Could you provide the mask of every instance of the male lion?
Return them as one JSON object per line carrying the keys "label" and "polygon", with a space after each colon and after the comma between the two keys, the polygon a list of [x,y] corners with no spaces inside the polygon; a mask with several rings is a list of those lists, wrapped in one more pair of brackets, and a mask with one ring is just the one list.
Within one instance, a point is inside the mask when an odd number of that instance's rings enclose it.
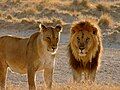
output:
{"label": "male lion", "polygon": [[71,68],[72,68],[73,76],[74,81],[79,82],[80,82],[82,75],[82,73],[84,73],[85,79],[85,81],[90,81],[90,82],[95,80],[96,71],[98,67],[100,59],[99,61],[99,58],[101,53],[102,47],[101,37],[100,30],[97,25],[93,25],[91,22],[87,21],[82,21],[74,25],[71,29],[71,33],[69,46],[69,50],[70,60],[69,60]]}
{"label": "male lion", "polygon": [[55,53],[57,49],[57,47],[59,40],[60,32],[62,28],[60,25],[58,25],[55,27],[49,26],[51,27],[47,27],[43,25],[40,25],[40,32],[37,32],[31,35],[30,38],[21,38],[9,36],[6,36],[0,37],[0,90],[2,89],[3,90],[5,89],[5,81],[7,69],[9,67],[12,71],[23,74],[27,74],[28,78],[29,90],[34,90],[36,89],[35,84],[34,78],[35,76],[35,72],[38,70],[44,69],[44,78],[47,88],[51,88],[52,82],[52,78],[54,62]]}

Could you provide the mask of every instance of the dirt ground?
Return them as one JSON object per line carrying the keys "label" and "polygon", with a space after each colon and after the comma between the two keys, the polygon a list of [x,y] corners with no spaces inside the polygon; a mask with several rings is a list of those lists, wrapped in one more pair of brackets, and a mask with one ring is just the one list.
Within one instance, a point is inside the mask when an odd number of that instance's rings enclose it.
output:
{"label": "dirt ground", "polygon": [[[99,25],[101,29],[102,33],[103,45],[104,50],[103,51],[103,55],[101,58],[101,64],[99,70],[98,70],[95,83],[99,84],[108,85],[113,85],[120,86],[120,1],[114,2],[97,2],[93,0],[94,2],[81,3],[80,1],[76,3],[74,3],[70,0],[49,0],[45,1],[39,0],[31,1],[25,0],[18,2],[20,1],[14,0],[8,0],[8,3],[3,0],[2,0],[3,2],[0,1],[0,36],[9,35],[11,35],[21,37],[28,37],[33,33],[39,30],[38,26],[40,22],[41,23],[44,23],[46,25],[51,25],[55,26],[57,24],[61,24],[63,27],[63,31],[61,34],[61,38],[58,51],[57,52],[55,64],[54,74],[53,79],[54,77],[54,84],[61,84],[66,85],[72,82],[72,75],[71,70],[68,63],[69,58],[67,55],[67,47],[69,40],[69,34],[70,26],[71,26],[73,22],[83,20],[81,19],[88,18],[93,18],[99,21],[101,18],[102,14],[108,15]],[[8,69],[7,82],[7,86],[8,90],[12,90],[14,89],[9,89],[11,85],[15,86],[28,87],[27,84],[27,79],[26,75],[22,75],[12,72]],[[38,86],[42,86],[43,82],[42,71],[36,74],[36,82]],[[120,88],[118,89],[113,89],[116,90],[120,90]],[[65,90],[70,90],[68,89],[62,89]],[[76,89],[74,90],[78,90],[80,89]],[[91,89],[87,89],[85,90],[89,90]]]}

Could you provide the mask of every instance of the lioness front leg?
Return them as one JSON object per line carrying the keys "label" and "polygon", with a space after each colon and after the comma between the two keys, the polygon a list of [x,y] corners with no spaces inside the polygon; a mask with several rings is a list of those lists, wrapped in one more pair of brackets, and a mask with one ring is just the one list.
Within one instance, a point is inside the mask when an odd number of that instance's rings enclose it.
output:
{"label": "lioness front leg", "polygon": [[36,90],[34,78],[35,78],[35,72],[34,68],[30,67],[29,69],[28,67],[28,78],[29,90]]}
{"label": "lioness front leg", "polygon": [[47,89],[51,89],[52,83],[52,79],[53,71],[53,67],[48,67],[44,69],[44,80],[46,84]]}

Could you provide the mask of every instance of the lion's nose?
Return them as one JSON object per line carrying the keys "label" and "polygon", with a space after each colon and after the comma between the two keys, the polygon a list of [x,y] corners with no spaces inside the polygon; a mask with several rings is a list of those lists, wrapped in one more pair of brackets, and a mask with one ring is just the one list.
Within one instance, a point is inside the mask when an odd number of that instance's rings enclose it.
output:
{"label": "lion's nose", "polygon": [[79,48],[81,51],[85,49],[85,47],[79,47]]}

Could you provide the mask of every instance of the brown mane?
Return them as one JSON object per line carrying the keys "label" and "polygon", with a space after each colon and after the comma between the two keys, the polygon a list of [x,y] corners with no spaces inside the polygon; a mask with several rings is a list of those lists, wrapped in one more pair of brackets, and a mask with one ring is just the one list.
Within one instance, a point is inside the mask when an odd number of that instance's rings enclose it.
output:
{"label": "brown mane", "polygon": [[[100,57],[102,49],[102,45],[101,36],[100,30],[98,26],[98,25],[91,23],[93,22],[86,21],[82,21],[74,25],[71,29],[71,33],[69,47],[68,45],[69,51],[69,56],[70,58],[69,63],[73,71],[73,76],[76,81],[78,77],[79,74],[80,76],[83,71],[83,73],[87,72],[88,74],[88,78],[92,79],[94,81],[97,68],[98,68],[100,61]],[[78,35],[82,35],[85,37],[82,37],[83,39],[87,37],[87,38],[91,38],[91,41],[89,43],[92,45],[87,44],[84,40],[85,45],[89,46],[89,49],[87,49],[87,54],[84,56],[80,56],[79,53],[79,49],[77,45],[78,45],[77,39]],[[80,34],[78,33],[83,33],[83,32],[87,35]],[[80,43],[84,41],[79,42]],[[85,77],[86,79],[86,76]]]}
{"label": "brown mane", "polygon": [[80,22],[76,24],[73,26],[71,31],[74,33],[74,32],[78,32],[84,30],[91,32],[91,30],[93,30],[97,31],[97,28],[89,22],[87,21],[84,21]]}
{"label": "brown mane", "polygon": [[80,72],[80,71],[85,69],[85,68],[93,70],[97,67],[99,63],[97,59],[98,57],[99,59],[99,56],[101,48],[100,45],[98,51],[96,53],[95,57],[92,58],[92,62],[87,62],[85,66],[83,62],[76,59],[72,52],[71,46],[70,45],[68,46],[69,50],[70,60],[69,62],[71,67],[78,72]]}

